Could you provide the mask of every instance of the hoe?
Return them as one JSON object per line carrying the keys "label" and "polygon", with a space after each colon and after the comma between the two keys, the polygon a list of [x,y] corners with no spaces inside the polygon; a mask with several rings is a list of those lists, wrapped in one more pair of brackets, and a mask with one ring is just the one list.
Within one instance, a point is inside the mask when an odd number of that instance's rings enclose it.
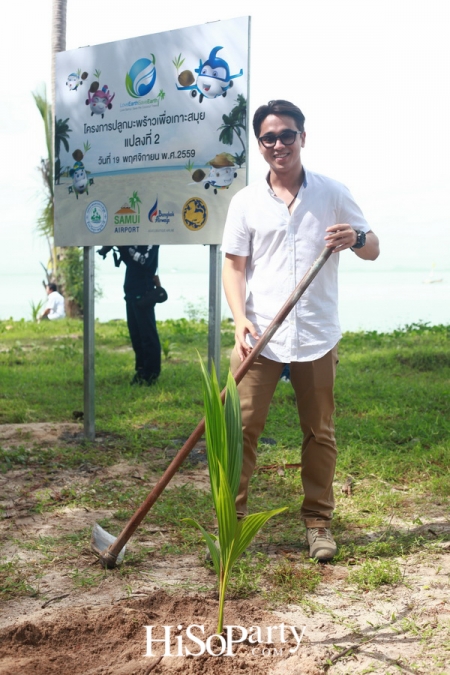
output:
{"label": "hoe", "polygon": [[[205,429],[205,420],[202,419],[144,501],[127,523],[117,538],[108,533],[96,523],[94,526],[91,541],[91,548],[99,558],[103,567],[111,569],[122,562],[125,552],[126,544],[180,467],[203,434]],[[276,316],[268,327],[260,337],[257,343],[239,367],[234,376],[236,383],[240,382],[250,367],[273,336],[328,259],[332,253],[332,248],[325,247],[320,255],[296,287]],[[225,397],[226,389],[221,392],[222,402]]]}

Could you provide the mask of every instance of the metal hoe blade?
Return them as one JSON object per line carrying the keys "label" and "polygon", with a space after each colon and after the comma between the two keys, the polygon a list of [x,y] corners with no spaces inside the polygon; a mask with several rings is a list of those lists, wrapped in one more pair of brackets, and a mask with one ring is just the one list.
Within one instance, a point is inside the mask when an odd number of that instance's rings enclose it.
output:
{"label": "metal hoe blade", "polygon": [[[109,546],[113,545],[116,540],[116,537],[110,534],[97,523],[95,523],[92,534],[91,541],[91,548],[100,558]],[[118,554],[116,560],[117,564],[121,563],[125,554],[126,546],[124,546]]]}

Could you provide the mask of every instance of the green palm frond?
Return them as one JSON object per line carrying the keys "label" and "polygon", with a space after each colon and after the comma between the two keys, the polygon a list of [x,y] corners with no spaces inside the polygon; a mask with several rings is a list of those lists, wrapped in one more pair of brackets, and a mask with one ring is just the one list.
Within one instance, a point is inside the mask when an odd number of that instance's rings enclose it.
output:
{"label": "green palm frond", "polygon": [[240,403],[236,383],[231,373],[228,374],[225,402],[223,406],[215,368],[212,367],[210,376],[201,360],[202,381],[205,411],[205,431],[209,472],[212,496],[218,523],[219,534],[218,538],[219,550],[215,547],[216,537],[206,532],[202,526],[192,519],[185,519],[189,523],[197,527],[202,533],[208,546],[219,581],[219,612],[217,634],[222,633],[225,595],[230,573],[235,562],[246,549],[259,530],[269,519],[285,510],[281,508],[248,516],[238,521],[235,502],[239,487],[243,458],[242,425]]}

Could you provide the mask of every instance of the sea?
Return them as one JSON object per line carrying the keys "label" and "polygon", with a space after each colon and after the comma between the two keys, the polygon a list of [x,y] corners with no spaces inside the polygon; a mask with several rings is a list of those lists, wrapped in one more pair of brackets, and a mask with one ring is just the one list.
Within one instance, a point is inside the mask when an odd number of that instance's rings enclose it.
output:
{"label": "sea", "polygon": [[[429,266],[422,265],[419,269],[409,269],[404,265],[396,269],[387,269],[375,263],[361,261],[350,252],[342,255],[339,274],[339,303],[342,332],[368,331],[389,332],[417,323],[450,325],[450,270],[448,265],[437,266],[430,262]],[[162,284],[168,292],[168,300],[156,307],[157,320],[188,318],[208,319],[209,277],[209,246],[168,246],[160,248],[160,264],[159,273]],[[0,320],[32,319],[31,305],[46,299],[42,283],[44,275],[37,264],[25,270],[0,275]],[[124,266],[115,269],[112,258],[108,256],[104,262],[99,256],[96,262],[96,283],[102,290],[102,296],[95,300],[95,318],[102,322],[125,318],[125,303],[123,297]],[[232,317],[223,293],[219,316],[225,318]]]}

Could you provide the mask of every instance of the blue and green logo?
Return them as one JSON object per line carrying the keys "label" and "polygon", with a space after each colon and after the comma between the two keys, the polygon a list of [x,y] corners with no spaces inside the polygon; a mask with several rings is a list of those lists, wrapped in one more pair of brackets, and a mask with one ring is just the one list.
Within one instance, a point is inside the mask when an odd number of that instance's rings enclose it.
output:
{"label": "blue and green logo", "polygon": [[132,66],[129,72],[126,76],[126,88],[129,95],[134,98],[139,98],[148,95],[155,83],[156,79],[156,60],[154,54],[150,54],[151,59],[145,58],[138,59]]}

